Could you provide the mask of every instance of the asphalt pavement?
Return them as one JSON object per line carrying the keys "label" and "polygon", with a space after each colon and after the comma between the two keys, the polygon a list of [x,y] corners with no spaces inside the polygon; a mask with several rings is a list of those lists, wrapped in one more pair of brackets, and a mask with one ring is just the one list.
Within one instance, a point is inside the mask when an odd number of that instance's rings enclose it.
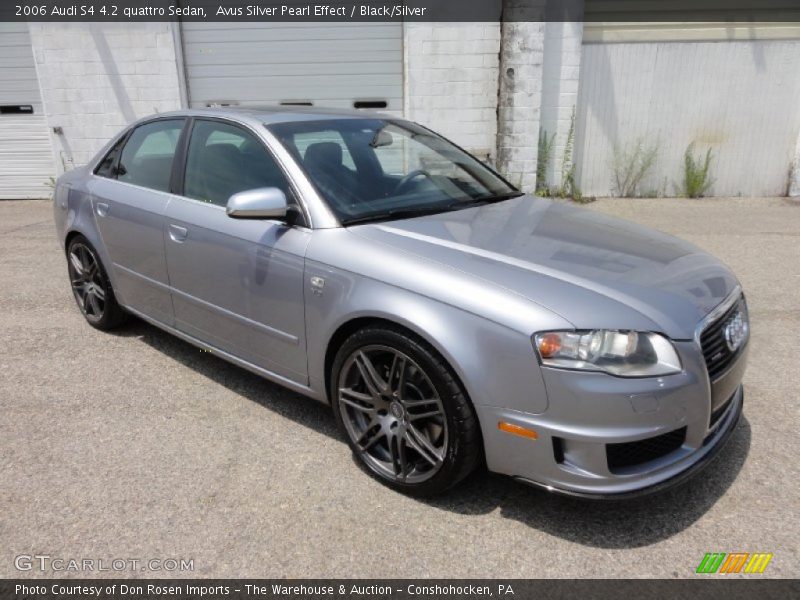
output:
{"label": "asphalt pavement", "polygon": [[706,552],[770,552],[775,555],[762,577],[796,577],[800,571],[798,391],[800,387],[800,204],[787,199],[602,199],[587,208],[617,215],[687,238],[725,261],[740,277],[750,305],[752,336],[744,416],[728,447],[703,474],[681,487],[655,497],[623,502],[596,503],[555,496],[502,477],[481,472],[445,496],[423,502],[395,493],[366,476],[354,462],[327,407],[283,389],[137,320],[115,334],[102,333],[87,326],[74,304],[68,285],[65,257],[56,240],[49,201],[0,201],[0,570],[0,577],[90,574],[15,569],[15,556],[42,555],[65,559],[192,560],[193,571],[106,572],[102,575],[256,577],[691,577]]}

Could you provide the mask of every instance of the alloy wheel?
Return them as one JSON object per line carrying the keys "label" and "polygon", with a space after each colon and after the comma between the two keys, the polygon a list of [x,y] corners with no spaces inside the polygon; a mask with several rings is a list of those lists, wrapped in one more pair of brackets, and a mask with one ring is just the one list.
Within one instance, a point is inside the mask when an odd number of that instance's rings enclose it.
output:
{"label": "alloy wheel", "polygon": [[79,306],[86,318],[94,322],[102,319],[106,305],[106,284],[97,259],[92,250],[84,244],[77,242],[70,247],[68,258],[68,264],[70,280],[74,295]]}
{"label": "alloy wheel", "polygon": [[441,398],[430,378],[419,365],[407,355],[388,346],[373,345],[363,347],[352,353],[344,363],[339,377],[337,398],[344,426],[353,443],[369,467],[390,480],[410,484],[428,480],[440,470],[446,457],[448,438],[447,422]]}

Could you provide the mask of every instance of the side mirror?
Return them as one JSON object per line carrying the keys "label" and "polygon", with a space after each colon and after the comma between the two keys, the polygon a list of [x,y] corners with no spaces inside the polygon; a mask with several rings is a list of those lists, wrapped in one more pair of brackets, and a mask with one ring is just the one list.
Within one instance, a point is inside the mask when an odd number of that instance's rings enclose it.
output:
{"label": "side mirror", "polygon": [[266,187],[243,191],[230,196],[226,206],[226,213],[230,218],[253,219],[282,219],[286,217],[288,210],[287,200],[283,191],[274,187]]}

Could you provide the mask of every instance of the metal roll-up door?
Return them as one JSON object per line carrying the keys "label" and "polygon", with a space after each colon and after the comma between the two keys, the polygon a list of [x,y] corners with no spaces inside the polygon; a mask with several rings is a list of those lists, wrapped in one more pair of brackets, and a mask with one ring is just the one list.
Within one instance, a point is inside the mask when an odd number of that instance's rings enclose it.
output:
{"label": "metal roll-up door", "polygon": [[55,174],[52,151],[38,83],[29,33],[26,23],[0,22],[0,199],[44,198],[50,195],[49,180]]}
{"label": "metal roll-up door", "polygon": [[303,104],[343,108],[362,107],[401,112],[403,94],[402,25],[395,23],[230,23],[186,22],[181,25],[184,57],[190,106],[197,107],[219,104],[242,105]]}

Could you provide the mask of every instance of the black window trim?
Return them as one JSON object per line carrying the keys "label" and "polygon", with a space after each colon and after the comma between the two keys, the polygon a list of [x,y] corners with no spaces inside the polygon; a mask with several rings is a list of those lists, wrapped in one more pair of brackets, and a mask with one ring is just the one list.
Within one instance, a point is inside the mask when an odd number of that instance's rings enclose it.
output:
{"label": "black window trim", "polygon": [[[129,128],[113,143],[111,147],[94,166],[92,170],[93,175],[106,179],[110,179],[124,184],[133,186],[153,192],[172,194],[175,169],[182,141],[185,134],[190,117],[183,115],[164,115],[138,122]],[[128,182],[119,182],[117,175],[117,171],[121,157],[123,151],[134,131],[142,127],[160,121],[183,121],[180,134],[177,142],[172,164],[169,183],[168,190],[159,190],[137,184],[133,184]],[[116,152],[112,169],[114,176],[109,177],[96,173],[107,157],[114,152]]]}
{"label": "black window trim", "polygon": [[[188,152],[195,121],[207,121],[218,122],[231,126],[251,135],[269,155],[284,177],[290,188],[291,196],[287,201],[289,205],[298,207],[300,219],[293,223],[283,223],[290,226],[296,226],[311,229],[311,221],[303,201],[297,187],[285,168],[277,158],[271,148],[260,137],[257,130],[239,121],[223,117],[202,115],[200,116],[190,115],[186,117],[187,123],[178,142],[172,174],[171,185],[172,193],[190,201],[198,201],[185,195],[184,190],[185,175],[188,156]],[[208,203],[208,205],[224,209],[224,206]]]}
{"label": "black window trim", "polygon": [[[110,148],[97,163],[92,171],[94,175],[107,179],[117,180],[117,169],[118,167],[122,149],[125,145],[132,132],[136,128],[130,128],[112,144]],[[116,153],[111,169],[111,176],[101,175],[98,172],[105,161],[112,153]]]}

